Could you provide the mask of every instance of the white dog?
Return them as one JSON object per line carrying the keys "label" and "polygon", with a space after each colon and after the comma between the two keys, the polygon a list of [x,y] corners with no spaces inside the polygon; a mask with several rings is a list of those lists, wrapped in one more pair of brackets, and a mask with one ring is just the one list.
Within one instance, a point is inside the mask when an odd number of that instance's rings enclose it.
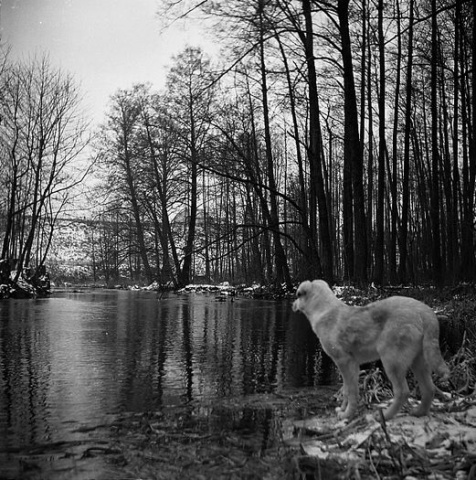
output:
{"label": "white dog", "polygon": [[293,311],[300,311],[306,315],[325,352],[331,357],[338,367],[343,378],[344,399],[340,408],[339,417],[350,418],[356,413],[358,402],[358,390],[359,368],[361,364],[380,359],[387,375],[393,386],[394,400],[384,412],[384,419],[390,419],[397,414],[410,395],[406,378],[407,371],[411,368],[420,387],[421,395],[421,403],[412,413],[416,416],[427,415],[433,399],[435,388],[431,377],[432,371],[445,378],[449,377],[449,370],[442,357],[439,346],[439,324],[435,313],[426,304],[411,298],[396,296],[381,300],[362,307],[348,306],[336,297],[326,282],[322,280],[302,282],[297,291],[297,298],[293,304]]}

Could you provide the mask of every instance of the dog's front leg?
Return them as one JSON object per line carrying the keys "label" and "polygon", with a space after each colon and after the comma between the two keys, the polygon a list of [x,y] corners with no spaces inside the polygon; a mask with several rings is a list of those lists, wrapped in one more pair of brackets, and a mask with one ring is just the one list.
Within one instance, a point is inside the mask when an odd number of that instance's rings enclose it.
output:
{"label": "dog's front leg", "polygon": [[338,417],[342,419],[349,419],[356,413],[358,405],[358,389],[359,365],[350,359],[346,359],[345,361],[340,361],[337,365],[343,378],[343,390],[344,396],[340,411],[338,411]]}
{"label": "dog's front leg", "polygon": [[342,393],[343,397],[342,402],[340,406],[336,408],[336,410],[338,413],[343,412],[346,410],[348,403],[348,393],[346,384],[344,381],[342,389]]}

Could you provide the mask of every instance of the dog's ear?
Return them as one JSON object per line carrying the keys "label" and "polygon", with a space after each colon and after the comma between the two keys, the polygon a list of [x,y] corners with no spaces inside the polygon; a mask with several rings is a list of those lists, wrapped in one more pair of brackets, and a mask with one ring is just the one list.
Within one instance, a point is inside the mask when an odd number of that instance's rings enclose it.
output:
{"label": "dog's ear", "polygon": [[310,283],[309,281],[305,281],[301,283],[296,293],[297,298],[303,297],[304,296],[308,293],[310,285]]}

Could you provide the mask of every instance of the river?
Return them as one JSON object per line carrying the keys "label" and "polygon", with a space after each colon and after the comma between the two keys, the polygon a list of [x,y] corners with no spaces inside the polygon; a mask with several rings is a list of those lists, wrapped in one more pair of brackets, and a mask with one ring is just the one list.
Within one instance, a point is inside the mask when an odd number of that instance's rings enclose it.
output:
{"label": "river", "polygon": [[[81,293],[59,293],[45,299],[23,300],[5,300],[0,302],[0,479],[35,478],[97,478],[67,462],[61,451],[87,446],[89,431],[103,422],[108,415],[124,412],[156,411],[162,408],[200,403],[219,398],[236,398],[243,395],[277,392],[284,389],[326,383],[332,374],[321,367],[321,357],[317,341],[304,317],[291,311],[291,301],[270,301],[240,298],[221,301],[212,294],[159,295],[151,292],[95,290]],[[68,472],[68,476],[61,476],[61,468]],[[89,462],[89,468],[102,468]],[[39,451],[42,457],[31,460]]]}

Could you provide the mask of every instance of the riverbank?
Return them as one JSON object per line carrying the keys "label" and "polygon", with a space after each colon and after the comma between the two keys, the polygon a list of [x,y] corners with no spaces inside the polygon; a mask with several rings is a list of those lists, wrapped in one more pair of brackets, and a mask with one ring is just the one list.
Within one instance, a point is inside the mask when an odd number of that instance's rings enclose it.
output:
{"label": "riverbank", "polygon": [[5,259],[0,259],[0,299],[17,298],[30,298],[45,297],[49,295],[51,286],[49,274],[46,270],[46,266],[42,266],[35,270],[28,267],[20,271],[12,267],[12,263]]}
{"label": "riverbank", "polygon": [[[336,387],[307,388],[226,400],[220,403],[181,410],[173,420],[162,412],[118,416],[112,424],[114,460],[123,463],[124,472],[145,479],[305,479],[309,478],[356,479],[475,479],[476,475],[476,399],[475,391],[476,357],[474,349],[476,303],[471,285],[456,288],[437,291],[433,289],[370,289],[365,292],[349,288],[338,290],[338,294],[348,303],[361,304],[392,294],[405,294],[416,297],[430,304],[439,314],[443,332],[442,341],[451,371],[452,385],[439,385],[446,392],[435,399],[430,417],[416,418],[408,415],[410,404],[396,419],[386,422],[374,414],[391,399],[391,391],[381,372],[374,368],[361,376],[361,393],[363,401],[358,417],[350,422],[338,422],[334,411],[339,393]],[[250,421],[243,421],[247,414]]]}
{"label": "riverbank", "polygon": [[[320,479],[345,480],[404,479],[473,480],[476,469],[476,403],[474,396],[458,396],[435,402],[430,416],[417,418],[408,415],[405,411],[388,423],[381,423],[374,419],[376,405],[362,407],[358,417],[349,422],[338,422],[334,410],[338,393],[336,386],[300,389],[228,399],[207,404],[165,407],[155,412],[125,413],[109,418],[104,424],[86,429],[91,439],[86,443],[57,445],[60,470],[50,471],[48,478],[94,478],[98,480],[230,480]],[[6,479],[43,480],[42,464],[46,465],[55,454],[50,444],[23,453],[24,459],[18,469],[22,476],[1,477]]]}
{"label": "riverbank", "polygon": [[375,405],[369,410],[363,408],[358,417],[350,422],[337,421],[333,407],[336,392],[330,387],[320,389],[303,389],[236,399],[201,406],[199,410],[181,408],[172,413],[163,411],[120,415],[111,424],[112,439],[107,447],[88,451],[86,455],[107,457],[107,461],[116,467],[120,465],[125,479],[134,478],[162,480],[195,479],[219,480],[224,479],[373,479],[377,478],[398,479],[472,479],[476,470],[476,398],[458,396],[435,402],[431,416],[416,419],[404,412],[391,421],[381,423],[374,419]]}

